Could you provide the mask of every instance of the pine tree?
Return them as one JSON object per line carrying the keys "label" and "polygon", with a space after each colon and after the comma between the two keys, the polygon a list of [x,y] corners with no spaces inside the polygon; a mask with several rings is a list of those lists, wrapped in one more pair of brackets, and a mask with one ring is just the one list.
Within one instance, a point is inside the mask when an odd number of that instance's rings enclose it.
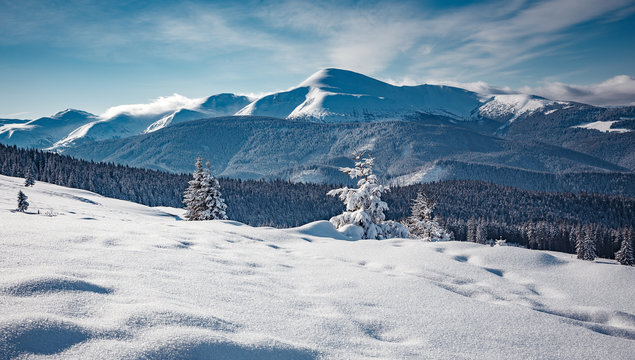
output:
{"label": "pine tree", "polygon": [[411,216],[406,220],[404,224],[409,232],[410,236],[421,239],[425,241],[449,241],[451,237],[449,233],[439,225],[437,221],[432,218],[432,213],[436,205],[436,201],[427,196],[423,192],[418,192],[416,198],[413,202],[411,209]]}
{"label": "pine tree", "polygon": [[476,240],[476,229],[475,220],[474,218],[470,218],[467,222],[466,237],[466,241],[469,242],[475,242]]}
{"label": "pine tree", "polygon": [[202,182],[205,176],[203,169],[202,161],[200,157],[197,157],[195,164],[195,170],[193,173],[193,179],[188,182],[189,186],[185,192],[183,202],[185,205],[186,211],[185,218],[190,221],[197,220],[201,220],[202,213],[205,209],[205,205],[203,199],[200,198],[200,191],[202,186]]}
{"label": "pine tree", "polygon": [[211,172],[209,162],[206,162],[207,167],[204,170],[204,175],[201,184],[200,193],[204,200],[205,209],[201,215],[201,220],[227,220],[226,211],[227,207],[222,196],[219,183],[217,179],[211,175]]}
{"label": "pine tree", "polygon": [[624,231],[622,237],[621,247],[620,247],[619,251],[615,253],[615,258],[620,264],[625,265],[631,266],[635,265],[635,261],[630,236],[628,236],[629,232]]}
{"label": "pine tree", "polygon": [[35,184],[35,180],[33,175],[30,169],[27,169],[25,176],[25,182],[24,186],[27,187],[32,186]]}
{"label": "pine tree", "polygon": [[216,178],[212,177],[209,167],[209,162],[206,169],[203,168],[201,158],[198,157],[195,164],[196,169],[193,174],[193,179],[188,182],[189,186],[185,192],[183,202],[186,206],[186,211],[185,218],[190,221],[199,220],[223,220],[227,219],[226,212],[226,205],[220,191],[220,186]]}
{"label": "pine tree", "polygon": [[485,244],[487,241],[487,236],[485,226],[480,222],[479,222],[476,227],[475,236],[475,242],[479,243],[480,244]]}
{"label": "pine tree", "polygon": [[25,212],[28,208],[29,206],[29,202],[27,201],[28,197],[20,190],[18,194],[18,204],[17,211],[21,212]]}
{"label": "pine tree", "polygon": [[592,230],[590,227],[586,227],[583,231],[578,233],[576,247],[577,258],[579,259],[593,261],[596,257],[596,248]]}
{"label": "pine tree", "polygon": [[388,210],[387,203],[381,200],[382,193],[389,191],[388,187],[378,184],[377,179],[372,170],[374,159],[371,154],[364,152],[354,154],[355,168],[340,168],[341,171],[349,175],[352,179],[359,178],[356,189],[347,187],[331,190],[326,194],[330,196],[339,196],[346,206],[345,212],[331,218],[330,222],[338,229],[348,225],[360,226],[363,231],[362,239],[381,239],[395,237],[407,237],[408,233],[405,227],[399,223],[392,221],[385,221],[384,211]]}

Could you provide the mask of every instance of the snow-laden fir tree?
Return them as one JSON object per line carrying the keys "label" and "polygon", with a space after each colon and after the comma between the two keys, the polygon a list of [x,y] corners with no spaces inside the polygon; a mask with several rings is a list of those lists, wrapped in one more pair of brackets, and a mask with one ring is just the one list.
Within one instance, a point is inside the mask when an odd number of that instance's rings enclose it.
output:
{"label": "snow-laden fir tree", "polygon": [[205,169],[203,167],[201,158],[198,157],[195,164],[196,169],[193,174],[193,179],[188,182],[189,186],[185,192],[183,202],[185,205],[186,211],[185,218],[192,221],[197,220],[222,220],[227,219],[226,214],[226,206],[220,192],[220,186],[217,180],[211,174],[209,168]]}
{"label": "snow-laden fir tree", "polygon": [[20,190],[18,194],[18,202],[17,211],[21,212],[25,212],[28,208],[29,207],[29,203],[27,200],[28,197]]}
{"label": "snow-laden fir tree", "polygon": [[226,211],[227,207],[222,196],[220,189],[220,185],[217,179],[211,175],[209,160],[206,164],[206,168],[203,170],[204,174],[201,184],[201,193],[204,198],[205,209],[201,216],[203,220],[227,220]]}
{"label": "snow-laden fir tree", "polygon": [[596,247],[595,242],[593,236],[593,232],[590,227],[586,227],[583,231],[579,232],[577,237],[576,248],[577,258],[579,259],[593,261],[596,257]]}
{"label": "snow-laden fir tree", "polygon": [[411,207],[411,215],[404,223],[411,237],[417,238],[426,241],[448,241],[452,238],[449,233],[439,225],[437,221],[433,219],[432,215],[433,211],[436,206],[436,201],[427,196],[423,193],[419,192]]}
{"label": "snow-laden fir tree", "polygon": [[35,184],[35,180],[33,174],[30,169],[27,169],[25,176],[25,182],[24,186],[27,187],[32,186]]}
{"label": "snow-laden fir tree", "polygon": [[352,179],[360,178],[357,184],[358,188],[351,188],[345,187],[329,191],[326,195],[339,196],[346,206],[344,213],[331,218],[330,222],[338,229],[348,225],[358,226],[363,230],[362,239],[381,239],[397,237],[407,237],[408,233],[406,229],[402,224],[392,221],[385,221],[384,211],[388,210],[387,204],[380,199],[383,192],[389,191],[388,187],[377,183],[377,179],[372,170],[374,159],[371,154],[364,152],[354,154],[355,168],[340,168],[341,171],[349,175]]}
{"label": "snow-laden fir tree", "polygon": [[476,243],[485,244],[487,241],[487,232],[485,227],[480,221],[476,227],[475,234],[475,241]]}
{"label": "snow-laden fir tree", "polygon": [[627,236],[628,232],[624,231],[622,238],[621,246],[618,252],[615,253],[615,258],[620,264],[632,266],[635,265],[635,260],[632,247],[631,242],[630,236]]}

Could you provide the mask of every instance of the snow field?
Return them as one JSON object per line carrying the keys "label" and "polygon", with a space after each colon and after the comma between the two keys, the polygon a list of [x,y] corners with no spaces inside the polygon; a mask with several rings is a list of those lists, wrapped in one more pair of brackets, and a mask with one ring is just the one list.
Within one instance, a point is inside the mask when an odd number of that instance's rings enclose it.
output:
{"label": "snow field", "polygon": [[[24,179],[0,176],[0,358],[230,358],[275,359],[354,358],[507,359],[511,358],[558,359],[602,358],[629,359],[635,351],[635,268],[615,265],[611,260],[581,261],[568,254],[453,242],[429,243],[406,239],[350,241],[324,220],[293,229],[254,228],[234,221],[185,222],[176,219],[184,213],[180,209],[153,208],[40,182],[24,189]],[[13,212],[20,188],[29,196],[29,214]]]}

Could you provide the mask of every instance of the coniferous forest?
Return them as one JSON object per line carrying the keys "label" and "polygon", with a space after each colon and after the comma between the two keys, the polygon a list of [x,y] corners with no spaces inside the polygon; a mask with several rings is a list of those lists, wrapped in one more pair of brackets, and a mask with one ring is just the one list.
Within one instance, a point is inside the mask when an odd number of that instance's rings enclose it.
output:
{"label": "coniferous forest", "polygon": [[[625,238],[634,245],[635,198],[621,195],[606,195],[582,193],[550,193],[524,190],[472,180],[454,180],[392,188],[383,198],[390,208],[387,214],[387,219],[402,220],[410,215],[410,205],[421,190],[436,201],[435,218],[440,224],[453,233],[456,240],[485,243],[490,239],[502,239],[530,248],[574,253],[577,239],[589,236],[594,240],[598,257],[612,258]],[[96,163],[38,150],[29,150],[0,144],[0,174],[22,177],[30,170],[36,180],[95,192],[105,196],[127,200],[151,206],[163,206],[182,207],[183,194],[191,178],[191,174],[175,174],[108,163]],[[227,204],[227,217],[254,226],[293,227],[317,220],[327,219],[342,212],[342,202],[325,194],[337,185],[293,183],[280,180],[243,180],[220,178],[221,190]]]}

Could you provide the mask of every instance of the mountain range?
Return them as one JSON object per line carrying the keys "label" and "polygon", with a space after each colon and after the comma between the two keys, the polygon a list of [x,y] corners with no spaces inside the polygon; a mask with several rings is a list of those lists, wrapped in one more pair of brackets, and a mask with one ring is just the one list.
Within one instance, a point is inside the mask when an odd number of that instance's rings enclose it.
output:
{"label": "mountain range", "polygon": [[294,181],[325,182],[347,181],[336,168],[350,165],[350,153],[360,150],[372,150],[377,160],[376,170],[381,177],[400,184],[456,178],[455,167],[447,164],[469,164],[479,174],[492,166],[539,176],[583,172],[632,174],[635,168],[635,107],[602,108],[574,102],[553,100],[527,94],[481,94],[454,87],[437,85],[395,86],[354,72],[337,69],[322,69],[294,88],[254,99],[234,94],[220,94],[175,106],[142,111],[133,106],[122,106],[120,110],[99,116],[78,110],[68,109],[52,116],[33,120],[0,119],[0,142],[61,152],[85,159],[113,162],[177,172],[190,172],[195,157],[200,155],[210,160],[213,173],[224,176],[243,178],[281,178]]}

